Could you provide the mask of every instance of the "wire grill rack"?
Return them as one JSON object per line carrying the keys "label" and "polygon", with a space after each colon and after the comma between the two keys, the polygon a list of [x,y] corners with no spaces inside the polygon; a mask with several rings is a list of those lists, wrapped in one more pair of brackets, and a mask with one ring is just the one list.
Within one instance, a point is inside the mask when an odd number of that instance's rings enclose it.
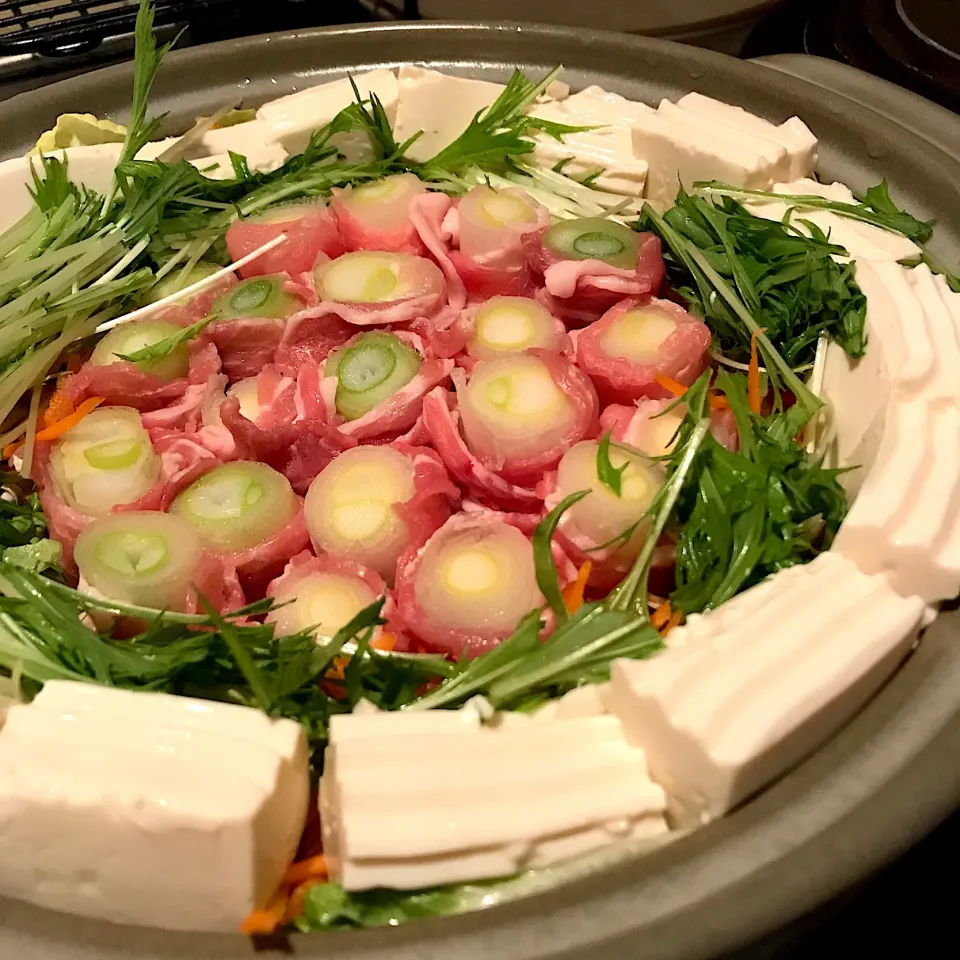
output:
{"label": "wire grill rack", "polygon": [[[23,0],[16,2],[0,1],[0,52],[22,52],[38,50],[46,53],[58,51],[72,52],[79,47],[96,43],[106,35],[126,33],[133,29],[139,0]],[[228,0],[158,0],[156,7],[158,25],[169,24],[212,7],[228,4]]]}

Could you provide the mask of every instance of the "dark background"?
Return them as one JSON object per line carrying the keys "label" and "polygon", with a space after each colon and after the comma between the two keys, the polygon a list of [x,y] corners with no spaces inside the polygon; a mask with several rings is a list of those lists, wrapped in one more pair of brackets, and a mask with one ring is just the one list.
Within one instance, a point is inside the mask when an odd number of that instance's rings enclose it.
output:
{"label": "dark background", "polygon": [[[704,25],[701,31],[688,31],[678,38],[750,58],[779,53],[807,53],[842,61],[906,87],[960,114],[960,0],[786,0],[767,4],[759,16]],[[866,883],[774,937],[723,960],[868,960],[896,957],[906,960],[949,960],[960,957],[960,938],[955,931],[957,872],[960,859],[960,813],[941,826],[911,852]],[[130,56],[133,47],[130,32],[132,0],[103,11],[105,0],[46,0],[46,8],[38,12],[36,0],[17,3],[0,1],[0,100],[27,88]],[[168,38],[186,25],[180,44],[196,44],[246,35],[319,25],[417,17],[417,0],[202,0],[159,2],[159,20]],[[482,20],[483,2],[476,3],[476,17]],[[642,0],[612,0],[617,3],[642,4]],[[944,765],[958,762],[956,757],[943,757]]]}

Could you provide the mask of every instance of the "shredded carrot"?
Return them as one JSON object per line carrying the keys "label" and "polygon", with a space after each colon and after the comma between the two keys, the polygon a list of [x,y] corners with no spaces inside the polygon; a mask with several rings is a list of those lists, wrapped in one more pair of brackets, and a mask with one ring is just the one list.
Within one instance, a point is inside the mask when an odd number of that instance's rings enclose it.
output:
{"label": "shredded carrot", "polygon": [[246,917],[241,926],[241,932],[248,936],[273,934],[284,921],[288,905],[288,895],[286,890],[282,888],[273,895],[273,896],[264,908],[255,910]]}
{"label": "shredded carrot", "polygon": [[[101,397],[91,397],[81,403],[73,412],[51,424],[36,433],[35,442],[43,442],[56,439],[64,434],[78,424],[91,412],[105,400]],[[9,459],[23,443],[18,441],[4,448],[3,453],[4,458]]]}
{"label": "shredded carrot", "polygon": [[674,628],[678,626],[683,618],[683,613],[679,610],[675,610],[670,616],[666,623],[660,631],[662,637],[666,637]]}
{"label": "shredded carrot", "polygon": [[387,631],[383,631],[371,641],[371,647],[380,650],[389,652],[393,650],[396,645],[397,639],[394,634]]}
{"label": "shredded carrot", "polygon": [[326,880],[328,876],[328,870],[324,856],[317,855],[293,863],[287,868],[281,884],[288,887],[296,887],[310,880]]}
{"label": "shredded carrot", "polygon": [[[666,375],[656,374],[654,380],[662,387],[676,397],[683,397],[689,388],[678,381]],[[718,410],[724,410],[729,409],[729,404],[726,397],[721,394],[714,393],[710,393],[708,399],[711,409]]]}
{"label": "shredded carrot", "polygon": [[576,613],[583,604],[585,591],[592,567],[591,561],[587,560],[580,567],[576,578],[563,589],[563,597],[566,608],[570,614]]}
{"label": "shredded carrot", "polygon": [[306,881],[294,888],[290,895],[285,912],[283,920],[285,924],[292,923],[303,914],[305,898],[308,891],[322,881],[315,879]]}
{"label": "shredded carrot", "polygon": [[43,422],[45,427],[50,427],[73,412],[74,408],[72,401],[64,394],[62,387],[63,381],[61,381],[50,398],[43,414]]}
{"label": "shredded carrot", "polygon": [[748,399],[750,410],[755,414],[760,414],[761,406],[759,362],[757,343],[758,335],[764,330],[759,330],[751,335],[750,361],[747,374],[748,382]]}
{"label": "shredded carrot", "polygon": [[668,622],[673,612],[669,601],[664,601],[655,611],[650,618],[651,625],[658,630]]}

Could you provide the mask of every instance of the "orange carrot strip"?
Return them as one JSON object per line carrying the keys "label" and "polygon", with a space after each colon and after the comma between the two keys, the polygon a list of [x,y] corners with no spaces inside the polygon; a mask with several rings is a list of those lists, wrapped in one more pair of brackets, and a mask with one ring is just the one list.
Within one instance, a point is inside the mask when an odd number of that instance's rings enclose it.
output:
{"label": "orange carrot strip", "polygon": [[760,379],[757,341],[760,330],[751,335],[750,361],[747,374],[748,382],[748,399],[750,410],[755,414],[760,414],[761,410]]}
{"label": "orange carrot strip", "polygon": [[683,618],[683,613],[679,610],[675,610],[661,630],[661,636],[665,638],[674,628],[678,626]]}
{"label": "orange carrot strip", "polygon": [[61,380],[56,389],[50,398],[43,414],[43,422],[45,427],[50,427],[60,420],[72,413],[74,409],[72,401],[65,395],[62,389],[63,380]]}
{"label": "orange carrot strip", "polygon": [[684,395],[688,388],[673,378],[662,374],[656,374],[654,378],[657,383],[666,390],[675,396],[680,397]]}
{"label": "orange carrot strip", "polygon": [[[656,374],[654,380],[662,387],[671,393],[676,397],[682,397],[689,388],[674,379],[666,375]],[[722,410],[729,409],[729,404],[726,397],[721,395],[711,393],[708,398],[711,409],[718,410]]]}
{"label": "orange carrot strip", "polygon": [[305,897],[308,891],[322,881],[318,880],[307,880],[296,887],[291,893],[288,901],[283,920],[285,924],[292,923],[303,914]]}
{"label": "orange carrot strip", "polygon": [[282,881],[283,886],[296,887],[310,880],[327,880],[328,872],[325,857],[318,855],[293,863],[287,868]]}
{"label": "orange carrot strip", "polygon": [[384,651],[392,651],[396,645],[397,639],[393,634],[387,631],[382,631],[379,635],[372,640],[370,646],[376,649]]}
{"label": "orange carrot strip", "polygon": [[570,614],[576,613],[583,604],[585,590],[592,568],[592,561],[586,560],[579,569],[576,579],[567,585],[563,591],[563,597],[566,608]]}
{"label": "orange carrot strip", "polygon": [[246,936],[267,935],[274,933],[283,922],[287,911],[288,901],[287,893],[281,889],[270,900],[264,908],[252,912],[246,917],[241,926],[241,932]]}
{"label": "orange carrot strip", "polygon": [[[43,442],[56,439],[77,425],[91,412],[105,400],[101,397],[91,397],[81,403],[76,410],[52,424],[37,432],[35,436],[35,442]],[[22,445],[23,441],[18,441],[8,445],[2,451],[4,458],[9,459]]]}
{"label": "orange carrot strip", "polygon": [[669,601],[664,601],[655,611],[650,618],[651,625],[658,630],[669,620],[672,615],[672,609]]}

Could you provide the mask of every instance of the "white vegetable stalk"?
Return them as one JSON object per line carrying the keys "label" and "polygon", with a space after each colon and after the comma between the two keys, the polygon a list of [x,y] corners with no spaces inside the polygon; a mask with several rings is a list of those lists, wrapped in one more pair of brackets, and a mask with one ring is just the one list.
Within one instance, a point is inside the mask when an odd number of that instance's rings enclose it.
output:
{"label": "white vegetable stalk", "polygon": [[391,234],[402,230],[408,225],[410,204],[414,197],[426,193],[428,188],[413,174],[408,173],[387,177],[364,185],[346,188],[334,196],[333,205],[337,210],[345,212],[367,230]]}
{"label": "white vegetable stalk", "polygon": [[432,623],[447,630],[460,630],[469,635],[497,635],[511,632],[522,617],[543,602],[536,583],[532,546],[521,532],[505,523],[499,523],[446,535],[443,529],[430,540],[424,550],[415,579],[416,601]]}
{"label": "white vegetable stalk", "polygon": [[267,616],[267,621],[274,624],[277,635],[284,636],[310,629],[319,642],[329,639],[362,610],[378,599],[372,589],[359,578],[343,574],[328,572],[312,572],[300,579],[292,578],[278,587],[271,596],[278,607]]}
{"label": "white vegetable stalk", "polygon": [[307,527],[316,550],[355,560],[375,570],[390,583],[394,579],[397,559],[409,543],[410,531],[395,510],[395,505],[410,500],[415,494],[414,464],[410,458],[388,447],[364,446],[344,451],[313,480],[305,499],[305,515]]}
{"label": "white vegetable stalk", "polygon": [[475,453],[497,462],[510,458],[534,456],[555,447],[572,428],[575,421],[575,410],[553,378],[547,366],[537,356],[517,355],[504,358],[480,361],[476,366],[466,387],[458,390],[459,407],[468,444]]}
{"label": "white vegetable stalk", "polygon": [[129,604],[181,611],[186,608],[202,553],[199,537],[189,524],[179,517],[158,512],[126,512],[93,521],[79,536],[74,553],[82,579],[105,597]]}
{"label": "white vegetable stalk", "polygon": [[322,300],[337,302],[385,303],[399,300],[426,292],[432,278],[427,272],[432,264],[420,258],[405,254],[367,251],[361,251],[347,254],[319,266],[314,273],[317,290]]}
{"label": "white vegetable stalk", "polygon": [[497,296],[490,299],[475,309],[473,334],[467,346],[468,355],[478,360],[492,359],[522,352],[533,348],[556,349],[559,340],[556,322],[547,310],[536,301],[522,297]]}
{"label": "white vegetable stalk", "polygon": [[[89,361],[92,365],[103,366],[121,362],[128,356],[180,333],[182,328],[168,321],[156,320],[141,320],[126,324],[107,333],[94,349]],[[137,363],[142,370],[166,382],[186,376],[189,366],[189,346],[183,343],[160,360]]]}
{"label": "white vegetable stalk", "polygon": [[660,350],[663,343],[676,330],[677,322],[664,311],[654,307],[641,307],[622,313],[603,333],[598,340],[602,349],[609,357],[624,358],[636,364],[656,364],[660,359]]}
{"label": "white vegetable stalk", "polygon": [[54,483],[61,498],[71,506],[90,517],[108,514],[114,506],[133,502],[148,492],[159,478],[161,463],[142,424],[139,412],[132,408],[113,406],[94,410],[56,442],[52,448],[50,462]]}
{"label": "white vegetable stalk", "polygon": [[521,190],[515,187],[496,189],[489,186],[478,186],[469,191],[460,202],[458,209],[459,218],[459,244],[462,252],[469,257],[482,257],[494,254],[515,243],[522,233],[535,227],[538,221],[537,210],[532,199]]}
{"label": "white vegetable stalk", "polygon": [[647,524],[642,522],[664,480],[664,471],[641,454],[633,454],[619,447],[610,446],[609,459],[615,469],[622,469],[619,496],[599,479],[597,468],[598,442],[590,440],[577,443],[564,456],[559,464],[556,495],[560,500],[581,490],[590,490],[589,494],[570,508],[564,516],[564,521],[571,524],[596,544],[606,543],[619,537],[631,528],[636,527],[631,537],[622,547],[624,553],[632,555],[638,553],[644,541]]}
{"label": "white vegetable stalk", "polygon": [[297,512],[297,500],[288,480],[281,474],[265,464],[257,462],[238,461],[219,466],[200,477],[178,495],[171,505],[170,511],[186,520],[197,532],[206,547],[221,554],[236,553],[252,548],[279,533]]}

